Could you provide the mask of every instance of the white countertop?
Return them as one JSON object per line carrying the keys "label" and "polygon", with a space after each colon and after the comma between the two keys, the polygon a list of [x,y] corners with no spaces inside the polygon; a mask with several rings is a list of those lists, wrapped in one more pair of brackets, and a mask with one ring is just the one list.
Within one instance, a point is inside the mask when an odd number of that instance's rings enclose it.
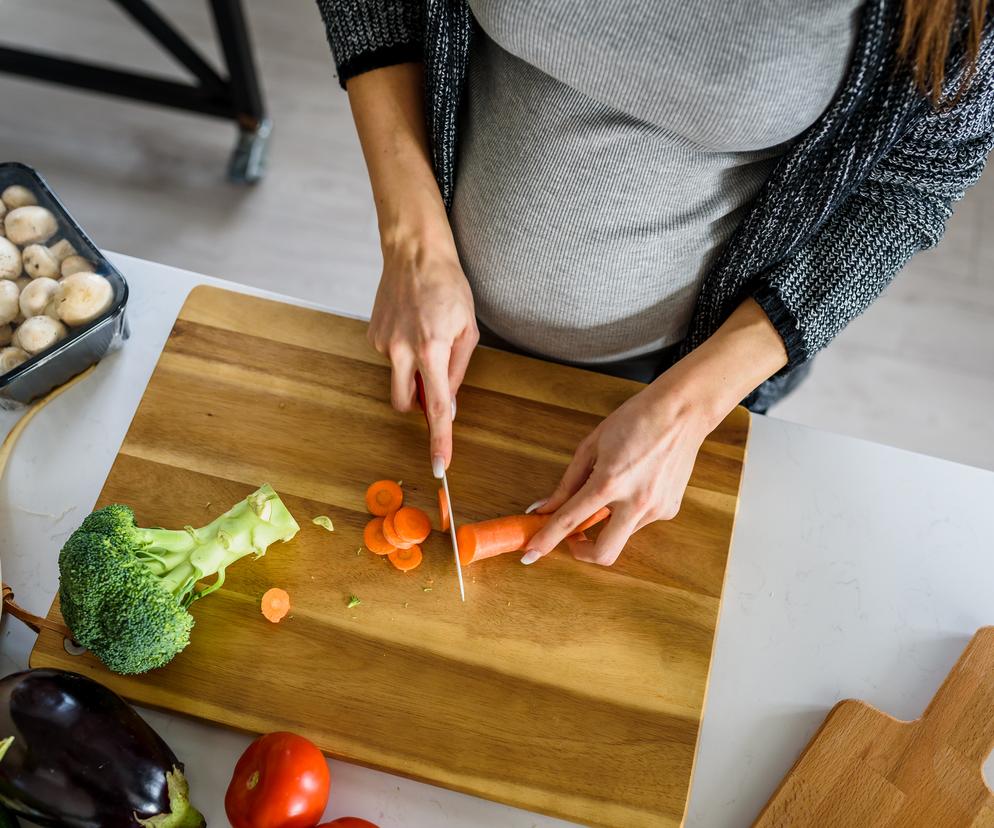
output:
{"label": "white countertop", "polygon": [[[860,697],[902,719],[918,716],[976,628],[994,622],[994,473],[814,430],[764,417],[754,416],[687,825],[697,828],[736,828],[751,822],[830,708],[840,698]],[[94,503],[173,322],[189,289],[207,281],[237,290],[244,288],[164,266],[113,254],[132,289],[128,312],[133,335],[123,349],[106,357],[93,375],[48,406],[25,430],[0,485],[0,553],[4,580],[13,585],[19,602],[34,613],[46,614],[57,585],[57,555],[61,544]],[[326,817],[355,814],[385,828],[549,828],[567,823],[337,761],[332,766],[332,795]],[[222,799],[234,764],[250,737],[162,713],[142,711],[186,765],[194,802],[214,827],[226,825]],[[35,635],[14,619],[4,619],[0,641],[1,674],[25,668]],[[13,425],[18,413],[0,410],[0,437]]]}

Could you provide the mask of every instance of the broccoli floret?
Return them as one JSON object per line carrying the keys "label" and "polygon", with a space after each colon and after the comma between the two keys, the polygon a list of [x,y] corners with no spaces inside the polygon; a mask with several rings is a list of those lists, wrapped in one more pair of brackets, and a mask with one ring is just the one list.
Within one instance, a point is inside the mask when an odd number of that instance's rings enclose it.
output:
{"label": "broccoli floret", "polygon": [[[141,673],[164,665],[187,646],[194,619],[187,609],[196,600],[209,594],[223,585],[226,568],[249,553],[259,558],[273,542],[290,540],[300,528],[272,487],[267,484],[202,529],[169,530],[137,527],[131,507],[111,504],[90,514],[66,542],[59,555],[61,614],[77,642],[98,656],[110,670],[123,674]],[[198,587],[198,582],[215,575],[213,583]]]}

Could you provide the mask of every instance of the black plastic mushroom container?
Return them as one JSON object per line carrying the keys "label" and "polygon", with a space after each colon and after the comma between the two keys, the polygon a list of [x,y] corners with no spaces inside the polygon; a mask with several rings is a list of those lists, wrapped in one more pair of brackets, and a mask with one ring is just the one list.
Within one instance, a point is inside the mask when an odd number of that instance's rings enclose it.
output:
{"label": "black plastic mushroom container", "polygon": [[22,185],[33,192],[39,204],[52,212],[58,221],[59,229],[53,239],[67,239],[79,254],[93,263],[95,272],[105,277],[113,287],[114,295],[113,303],[103,315],[83,326],[72,329],[67,337],[49,349],[34,356],[12,370],[0,376],[0,407],[7,403],[27,403],[53,389],[100,360],[108,350],[129,337],[125,312],[128,296],[128,286],[123,276],[103,255],[74,219],[42,177],[32,167],[16,162],[0,163],[0,192],[12,185]]}

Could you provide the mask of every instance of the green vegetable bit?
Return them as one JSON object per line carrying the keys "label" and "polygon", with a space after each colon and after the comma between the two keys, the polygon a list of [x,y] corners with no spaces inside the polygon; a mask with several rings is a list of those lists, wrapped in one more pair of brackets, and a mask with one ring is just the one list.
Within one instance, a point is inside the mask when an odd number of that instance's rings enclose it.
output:
{"label": "green vegetable bit", "polygon": [[350,609],[360,604],[361,604],[361,600],[357,596],[353,594],[348,598],[347,608]]}
{"label": "green vegetable bit", "polygon": [[[59,594],[62,614],[76,641],[94,653],[112,671],[123,674],[138,674],[163,666],[187,646],[194,620],[188,609],[193,602],[222,587],[227,567],[249,554],[259,558],[273,542],[291,540],[300,528],[274,490],[267,484],[204,527],[175,530],[137,527],[131,507],[113,504],[91,513],[68,539],[59,556],[60,584]],[[197,588],[198,582],[215,575],[213,583]]]}
{"label": "green vegetable bit", "polygon": [[327,516],[321,515],[312,519],[313,524],[320,526],[330,532],[334,532],[334,526],[331,519]]}

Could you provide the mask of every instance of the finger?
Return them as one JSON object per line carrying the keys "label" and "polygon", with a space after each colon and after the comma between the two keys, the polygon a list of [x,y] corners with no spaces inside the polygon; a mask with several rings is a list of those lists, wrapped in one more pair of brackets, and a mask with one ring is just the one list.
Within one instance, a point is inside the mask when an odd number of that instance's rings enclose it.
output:
{"label": "finger", "polygon": [[452,401],[449,389],[448,372],[450,348],[442,343],[430,345],[422,354],[420,368],[424,382],[426,414],[430,431],[430,450],[433,472],[437,478],[441,477],[444,470],[448,467],[451,457],[452,409]]}
{"label": "finger", "polygon": [[415,386],[414,381],[415,363],[413,354],[407,347],[397,347],[390,351],[389,356],[392,364],[391,385],[391,399],[393,407],[399,411],[406,412],[413,408],[415,399]]}
{"label": "finger", "polygon": [[557,510],[580,489],[589,477],[594,464],[593,452],[587,448],[588,443],[584,441],[579,446],[552,494],[543,502],[531,506],[540,514],[547,514]]}
{"label": "finger", "polygon": [[581,489],[553,514],[543,528],[533,536],[528,545],[528,549],[522,559],[522,563],[533,563],[546,555],[569,535],[587,518],[605,504],[603,496],[589,479]]}
{"label": "finger", "polygon": [[570,552],[575,558],[582,560],[583,552],[585,548],[594,546],[594,542],[589,539],[585,532],[581,531],[568,535],[565,541]]}
{"label": "finger", "polygon": [[622,505],[615,509],[594,542],[571,544],[569,548],[576,559],[606,566],[613,565],[621,553],[630,537],[639,527],[641,514]]}
{"label": "finger", "polygon": [[448,372],[450,390],[454,400],[464,379],[469,363],[478,341],[479,337],[475,327],[465,330],[453,343]]}

